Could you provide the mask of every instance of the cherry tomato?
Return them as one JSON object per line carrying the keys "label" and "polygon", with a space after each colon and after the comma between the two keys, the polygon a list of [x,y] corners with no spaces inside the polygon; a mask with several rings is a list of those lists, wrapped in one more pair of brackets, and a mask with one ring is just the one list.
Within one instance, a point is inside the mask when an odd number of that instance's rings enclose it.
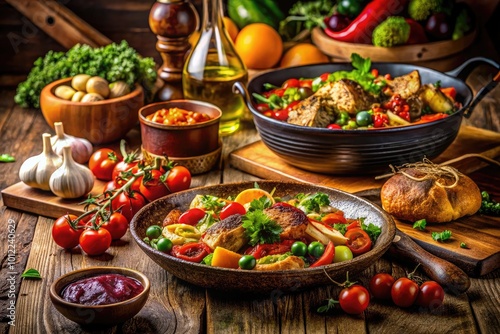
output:
{"label": "cherry tomato", "polygon": [[199,208],[191,208],[180,215],[178,220],[180,224],[185,224],[194,226],[205,216],[206,212],[203,210]]}
{"label": "cherry tomato", "polygon": [[256,110],[257,110],[261,113],[263,113],[269,110],[270,108],[268,104],[266,103],[260,103],[255,106]]}
{"label": "cherry tomato", "polygon": [[391,289],[395,281],[394,277],[387,273],[380,273],[375,275],[374,275],[370,281],[369,286],[371,293],[375,298],[380,299],[391,300]]}
{"label": "cherry tomato", "polygon": [[119,163],[121,159],[116,152],[111,149],[107,148],[101,148],[94,152],[91,156],[88,163],[90,169],[96,177],[101,180],[108,181],[112,180],[112,176],[115,166]]}
{"label": "cherry tomato", "polygon": [[364,253],[370,250],[372,243],[370,238],[367,233],[360,228],[354,228],[347,231],[344,236],[348,239],[347,241],[347,245],[351,250],[354,255],[359,255]]}
{"label": "cherry tomato", "polygon": [[327,81],[330,75],[330,73],[324,73],[321,75],[320,76],[321,81],[325,82],[326,81]]}
{"label": "cherry tomato", "polygon": [[433,310],[437,309],[438,307],[442,305],[444,299],[445,293],[441,285],[434,281],[426,281],[420,286],[418,295],[416,301],[417,305]]}
{"label": "cherry tomato", "polygon": [[169,190],[173,193],[189,189],[191,182],[191,173],[186,167],[182,166],[175,166],[167,173],[166,183]]}
{"label": "cherry tomato", "polygon": [[128,228],[129,223],[125,216],[118,212],[113,212],[107,221],[102,224],[101,227],[109,231],[113,240],[117,240],[124,236]]}
{"label": "cherry tomato", "polygon": [[129,222],[130,222],[135,214],[146,204],[146,200],[144,198],[140,193],[132,191],[130,192],[124,191],[117,196],[112,202],[112,209],[116,211],[121,207],[121,212]]}
{"label": "cherry tomato", "polygon": [[288,118],[288,110],[286,109],[281,109],[273,112],[272,118],[277,119],[275,120],[286,121]]}
{"label": "cherry tomato", "polygon": [[345,216],[344,218],[344,213],[341,211],[336,211],[338,212],[330,213],[329,213],[323,217],[322,216],[321,222],[325,223],[325,224],[333,226],[335,224],[343,224],[347,223]]}
{"label": "cherry tomato", "polygon": [[222,208],[221,212],[220,212],[219,216],[221,220],[226,218],[232,215],[237,214],[243,215],[247,212],[243,205],[237,202],[231,202]]}
{"label": "cherry tomato", "polygon": [[349,247],[342,245],[340,245],[335,247],[334,263],[346,261],[350,260],[353,258],[353,254]]}
{"label": "cherry tomato", "polygon": [[298,79],[294,78],[286,80],[282,85],[282,88],[286,89],[289,88],[296,88],[300,87],[300,81]]}
{"label": "cherry tomato", "polygon": [[171,251],[172,255],[180,259],[187,260],[185,261],[200,263],[203,259],[203,258],[211,252],[210,248],[203,242],[194,243],[189,243],[182,245],[174,245]]}
{"label": "cherry tomato", "polygon": [[114,181],[108,181],[104,186],[102,192],[104,195],[107,192],[111,192],[115,190],[116,189],[116,185]]}
{"label": "cherry tomato", "polygon": [[[312,81],[314,80],[311,79],[305,79],[300,81],[300,87],[307,88],[311,89],[312,85]],[[312,93],[312,90],[311,91]]]}
{"label": "cherry tomato", "polygon": [[[52,227],[52,236],[55,243],[59,246],[66,249],[70,249],[78,246],[79,242],[79,238],[83,230],[84,229],[74,229],[68,220],[74,221],[77,219],[77,215],[67,214],[66,215],[59,217],[54,223]],[[82,220],[82,224],[86,224]]]}
{"label": "cherry tomato", "polygon": [[169,191],[167,187],[163,181],[164,178],[162,172],[159,170],[152,170],[146,177],[146,174],[140,183],[139,188],[139,192],[149,201],[153,201],[161,197],[168,195]]}
{"label": "cherry tomato", "polygon": [[370,300],[370,295],[367,289],[359,285],[355,284],[351,286],[346,288],[345,288],[340,292],[339,297],[339,302],[341,307],[346,313],[351,314],[359,314],[363,312],[368,307]]}
{"label": "cherry tomato", "polygon": [[419,293],[419,288],[417,283],[405,277],[402,277],[395,281],[391,289],[391,297],[393,301],[397,306],[402,307],[409,307],[413,305],[416,300]]}
{"label": "cherry tomato", "polygon": [[333,123],[330,124],[326,127],[331,130],[338,130],[343,128],[340,125]]}
{"label": "cherry tomato", "polygon": [[119,180],[123,178],[122,176],[123,174],[122,173],[130,172],[134,172],[134,166],[136,172],[138,168],[137,166],[139,161],[135,160],[130,162],[129,163],[127,159],[124,160],[119,162],[114,168],[112,174],[112,180]]}
{"label": "cherry tomato", "polygon": [[80,236],[79,241],[81,249],[86,253],[91,256],[100,255],[106,252],[106,251],[111,245],[112,237],[109,231],[103,228],[99,228],[98,230],[92,229],[88,229],[84,230]]}

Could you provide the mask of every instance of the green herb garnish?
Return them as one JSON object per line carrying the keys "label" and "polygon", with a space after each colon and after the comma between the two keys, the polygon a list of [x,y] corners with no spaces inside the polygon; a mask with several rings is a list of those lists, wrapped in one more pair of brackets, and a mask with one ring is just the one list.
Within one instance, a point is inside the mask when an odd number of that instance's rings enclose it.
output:
{"label": "green herb garnish", "polygon": [[373,224],[374,223],[365,224],[364,222],[364,218],[359,218],[359,221],[360,219],[362,229],[367,233],[372,241],[375,242],[381,233],[381,229],[380,227]]}
{"label": "green herb garnish", "polygon": [[9,154],[0,154],[0,162],[4,162],[8,163],[11,162],[15,162],[15,158],[11,155]]}
{"label": "green herb garnish", "polygon": [[466,243],[465,242],[461,242],[460,245],[461,248],[468,249],[468,247]]}
{"label": "green herb garnish", "polygon": [[40,274],[36,269],[31,268],[29,269],[28,269],[20,276],[24,278],[35,279],[42,279],[42,278]]}
{"label": "green herb garnish", "polygon": [[245,234],[250,238],[249,244],[253,246],[257,244],[272,243],[280,241],[280,235],[282,231],[282,227],[273,220],[268,217],[262,210],[256,210],[247,212],[243,217],[243,221],[242,226],[245,230]]}
{"label": "green herb garnish", "polygon": [[443,232],[432,232],[431,237],[436,241],[442,242],[447,240],[451,238],[452,234],[452,232],[448,230],[444,230]]}
{"label": "green herb garnish", "polygon": [[414,229],[425,230],[426,226],[426,219],[419,219],[421,220],[417,220],[413,225],[413,227]]}
{"label": "green herb garnish", "polygon": [[314,213],[320,213],[322,207],[329,206],[330,204],[330,200],[327,194],[319,192],[311,194],[304,194],[302,193],[295,195],[299,202],[297,207],[303,211],[307,214]]}

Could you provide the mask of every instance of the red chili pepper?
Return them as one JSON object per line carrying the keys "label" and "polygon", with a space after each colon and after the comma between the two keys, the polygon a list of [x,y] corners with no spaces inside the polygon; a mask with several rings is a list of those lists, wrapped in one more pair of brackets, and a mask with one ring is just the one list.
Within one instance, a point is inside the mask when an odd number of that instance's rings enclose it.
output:
{"label": "red chili pepper", "polygon": [[443,87],[439,89],[441,90],[441,92],[449,97],[453,100],[455,100],[456,96],[456,91],[455,87]]}
{"label": "red chili pepper", "polygon": [[356,221],[353,222],[348,225],[346,229],[348,230],[356,228],[361,228],[361,226],[360,222],[356,220]]}
{"label": "red chili pepper", "polygon": [[311,268],[320,266],[330,264],[332,263],[335,255],[335,246],[332,241],[329,241],[326,247],[325,248],[323,255],[316,261],[312,264],[310,266]]}
{"label": "red chili pepper", "polygon": [[448,117],[448,115],[443,113],[438,113],[434,114],[422,115],[420,121],[416,122],[417,123],[423,123],[435,121],[441,119]]}
{"label": "red chili pepper", "polygon": [[201,242],[196,243],[189,243],[182,245],[175,245],[172,247],[171,254],[176,257],[187,261],[199,263],[203,260],[204,257],[211,253],[211,249],[205,243]]}
{"label": "red chili pepper", "polygon": [[331,30],[327,28],[324,29],[325,33],[330,37],[337,40],[345,42],[355,43],[372,44],[372,33],[375,27],[377,26],[388,17],[396,15],[400,13],[404,10],[407,0],[374,0],[369,2],[360,14],[344,29],[337,32]]}

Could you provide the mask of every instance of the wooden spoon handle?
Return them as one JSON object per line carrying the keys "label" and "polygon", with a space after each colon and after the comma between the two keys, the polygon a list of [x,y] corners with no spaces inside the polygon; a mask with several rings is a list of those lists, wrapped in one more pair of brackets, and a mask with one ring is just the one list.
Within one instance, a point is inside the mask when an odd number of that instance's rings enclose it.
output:
{"label": "wooden spoon handle", "polygon": [[409,237],[398,229],[395,238],[389,250],[389,254],[403,260],[409,260],[415,263],[419,263],[424,273],[431,279],[437,282],[450,292],[456,295],[466,292],[470,286],[470,280],[467,274],[455,265],[428,252],[422,248]]}

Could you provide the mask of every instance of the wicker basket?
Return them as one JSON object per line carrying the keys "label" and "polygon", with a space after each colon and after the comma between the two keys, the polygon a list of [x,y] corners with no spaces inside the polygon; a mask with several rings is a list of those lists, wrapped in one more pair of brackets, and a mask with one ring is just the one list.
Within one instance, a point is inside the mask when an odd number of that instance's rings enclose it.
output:
{"label": "wicker basket", "polygon": [[144,159],[147,163],[152,164],[154,160],[158,157],[164,161],[166,165],[167,161],[172,161],[179,165],[186,167],[191,173],[193,175],[205,173],[213,169],[217,164],[220,169],[221,154],[222,150],[222,143],[223,142],[219,141],[219,147],[214,151],[207,154],[198,156],[190,157],[169,157],[156,155],[147,151],[141,146],[142,153]]}

